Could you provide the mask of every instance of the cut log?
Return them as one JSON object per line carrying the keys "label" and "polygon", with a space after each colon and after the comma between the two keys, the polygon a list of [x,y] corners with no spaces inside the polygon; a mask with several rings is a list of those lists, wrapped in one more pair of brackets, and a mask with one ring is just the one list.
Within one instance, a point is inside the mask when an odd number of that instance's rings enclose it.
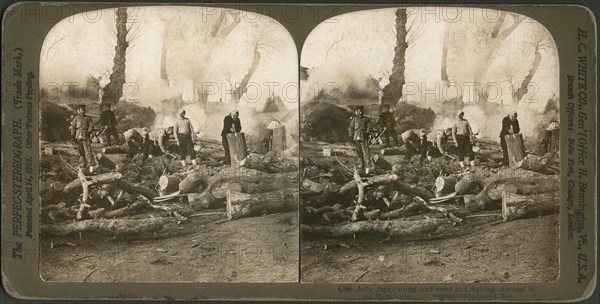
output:
{"label": "cut log", "polygon": [[272,152],[264,155],[252,153],[242,160],[239,165],[242,167],[254,169],[264,172],[269,173],[297,172],[299,169],[298,165],[299,161],[297,157],[289,157],[277,156]]}
{"label": "cut log", "polygon": [[162,193],[169,194],[167,193],[172,193],[179,190],[179,184],[185,176],[181,174],[175,174],[171,175],[162,175],[159,179],[159,189]]}
{"label": "cut log", "polygon": [[[79,154],[76,148],[74,147],[51,147],[57,155],[58,154],[74,156],[78,156]],[[46,155],[48,155],[47,153]]]}
{"label": "cut log", "polygon": [[509,160],[509,167],[515,169],[513,168],[517,168],[517,164],[525,157],[525,148],[523,139],[522,134],[508,134],[510,135],[505,135],[505,139],[507,147],[508,154]]}
{"label": "cut log", "polygon": [[558,153],[560,149],[560,141],[559,143],[560,137],[560,130],[558,129],[556,129],[551,131],[550,137],[549,146],[548,152],[553,153]]}
{"label": "cut log", "polygon": [[218,208],[222,207],[226,199],[227,194],[228,190],[241,191],[243,187],[239,184],[234,182],[223,180],[223,179],[214,181],[210,184],[206,190],[199,194],[191,193],[187,195],[188,203],[194,210],[200,210],[205,209]]}
{"label": "cut log", "polygon": [[527,196],[519,195],[507,192],[502,192],[502,216],[505,221],[513,221],[511,220],[530,218],[553,214],[558,214],[560,210],[560,192],[541,194],[543,195]]}
{"label": "cut log", "polygon": [[293,189],[284,190],[262,193],[254,194],[252,195],[231,190],[229,190],[227,197],[227,205],[226,210],[228,219],[233,220],[248,217],[259,216],[265,214],[269,214],[297,210],[298,198],[298,192]]}
{"label": "cut log", "polygon": [[381,213],[378,218],[384,220],[395,219],[408,216],[413,215],[425,209],[423,204],[417,201],[414,201],[409,204],[399,209]]}
{"label": "cut log", "polygon": [[408,195],[417,196],[427,201],[435,197],[434,193],[425,188],[410,184],[402,182],[398,180],[393,180],[390,184],[392,188],[400,192]]}
{"label": "cut log", "polygon": [[340,148],[332,148],[331,151],[332,155],[340,155],[350,157],[357,157],[357,155],[354,149],[350,148],[346,149]]}
{"label": "cut log", "polygon": [[361,177],[358,170],[354,170],[354,180],[355,180],[358,191],[357,199],[355,202],[355,207],[352,214],[351,221],[356,221],[358,218],[358,213],[361,209],[365,209],[366,208],[363,204],[365,193],[363,182],[362,183]]}
{"label": "cut log", "polygon": [[78,233],[87,232],[102,233],[114,235],[137,235],[155,232],[161,230],[168,220],[160,218],[147,218],[149,219],[137,220],[115,219],[97,219],[59,224],[46,224],[41,226],[41,232],[45,235],[55,235],[60,236],[73,235]]}
{"label": "cut log", "polygon": [[458,177],[456,176],[440,176],[436,178],[435,185],[436,193],[439,197],[440,196],[446,195],[450,193],[455,192],[455,186],[458,181]]}
{"label": "cut log", "polygon": [[231,166],[235,168],[239,167],[242,160],[248,155],[245,136],[243,132],[239,132],[237,133],[233,133],[227,134],[227,138],[230,152]]}
{"label": "cut log", "polygon": [[386,160],[380,155],[376,154],[372,156],[373,162],[376,167],[387,171],[392,170],[393,166]]}
{"label": "cut log", "polygon": [[316,234],[334,237],[350,236],[354,234],[360,233],[381,234],[396,238],[402,238],[417,237],[429,234],[434,232],[440,227],[451,222],[449,219],[435,219],[431,219],[411,221],[401,220],[395,220],[383,221],[379,220],[352,222],[333,225],[301,225],[301,229],[302,233]]}
{"label": "cut log", "polygon": [[521,168],[527,170],[549,175],[556,174],[560,173],[559,163],[554,164],[553,160],[548,157],[544,157],[533,155],[529,155],[518,163],[516,165],[517,168]]}
{"label": "cut log", "polygon": [[277,152],[282,152],[286,150],[287,149],[286,138],[286,133],[285,126],[282,125],[280,126],[272,129],[273,133],[272,137],[272,141],[271,150]]}
{"label": "cut log", "polygon": [[[375,176],[372,177],[362,178],[367,185],[374,185],[387,184],[398,179],[398,176],[395,174],[389,173],[391,174],[387,174]],[[355,180],[353,180],[347,183],[339,189],[338,193],[343,194],[344,194],[352,190],[357,189],[357,184]]]}
{"label": "cut log", "polygon": [[122,179],[117,182],[117,186],[122,189],[131,194],[140,194],[149,199],[152,200],[152,198],[157,197],[158,193],[154,190],[145,186],[132,183],[123,179]]}
{"label": "cut log", "polygon": [[87,202],[88,202],[89,198],[89,184],[84,173],[82,168],[80,168],[78,172],[78,176],[81,184],[82,186],[82,196],[80,206],[77,212],[75,220],[82,220],[84,215],[85,209],[91,207]]}
{"label": "cut log", "polygon": [[95,210],[90,211],[89,214],[93,217],[97,219],[101,218],[110,219],[118,218],[133,215],[140,213],[143,208],[148,206],[147,202],[142,200],[138,200],[130,205],[129,206],[114,210],[105,210],[104,208],[100,208]]}
{"label": "cut log", "polygon": [[490,172],[482,170],[472,171],[466,174],[456,183],[455,187],[455,191],[457,195],[461,195],[471,193],[479,193],[473,191],[477,189],[477,188],[482,189],[485,184],[487,179],[495,177],[495,175]]}
{"label": "cut log", "polygon": [[198,172],[193,172],[189,173],[185,178],[184,177],[178,185],[178,187],[180,194],[193,193],[201,193],[206,187],[206,178],[205,174]]}
{"label": "cut log", "polygon": [[122,144],[124,145],[116,146],[111,146],[102,148],[102,153],[105,154],[124,154],[128,153],[128,148],[127,144]]}
{"label": "cut log", "polygon": [[110,170],[112,170],[116,169],[116,165],[113,161],[109,159],[102,153],[98,153],[96,156],[97,162],[102,166]]}
{"label": "cut log", "polygon": [[492,210],[501,208],[502,193],[505,192],[517,193],[517,186],[511,182],[514,180],[510,178],[508,179],[502,179],[488,180],[481,191],[476,195],[464,195],[464,202],[466,208],[473,211],[480,210]]}
{"label": "cut log", "polygon": [[[94,176],[87,176],[86,178],[89,184],[105,184],[114,183],[122,179],[123,175],[120,173],[107,173]],[[76,179],[66,185],[63,189],[63,193],[71,193],[78,190],[82,190],[81,183],[81,179]]]}
{"label": "cut log", "polygon": [[388,147],[390,148],[385,148],[381,149],[381,155],[398,155],[403,154],[400,152],[402,152],[400,148],[396,147]]}

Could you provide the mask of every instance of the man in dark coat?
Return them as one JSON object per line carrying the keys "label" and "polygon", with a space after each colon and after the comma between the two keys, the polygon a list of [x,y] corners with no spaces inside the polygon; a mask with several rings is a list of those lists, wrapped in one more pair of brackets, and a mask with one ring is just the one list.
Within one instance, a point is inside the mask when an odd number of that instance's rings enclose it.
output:
{"label": "man in dark coat", "polygon": [[502,123],[502,128],[500,133],[502,152],[503,150],[503,165],[508,166],[509,162],[508,151],[507,145],[505,137],[507,135],[518,134],[520,131],[519,123],[517,119],[517,111],[512,111],[509,115],[503,118]]}
{"label": "man in dark coat", "polygon": [[107,140],[108,146],[111,146],[111,137],[114,137],[117,145],[119,144],[119,138],[117,130],[117,121],[114,113],[111,109],[111,105],[107,103],[105,106],[105,110],[101,113],[98,123],[98,125],[103,126],[105,131],[104,130]]}
{"label": "man in dark coat", "polygon": [[355,147],[356,152],[360,161],[359,169],[365,168],[367,174],[370,169],[372,169],[372,163],[368,145],[368,137],[367,137],[371,130],[371,124],[369,119],[363,116],[364,106],[358,106],[355,111],[355,115],[352,119],[348,130],[350,138]]}
{"label": "man in dark coat", "polygon": [[239,117],[239,110],[234,110],[228,115],[224,117],[223,128],[221,133],[225,156],[224,163],[229,165],[231,162],[230,156],[229,145],[227,138],[227,134],[241,132],[242,126],[241,128],[241,123]]}
{"label": "man in dark coat", "polygon": [[376,126],[380,128],[385,128],[383,135],[385,140],[385,144],[388,148],[390,145],[390,136],[392,137],[395,146],[398,146],[398,137],[395,129],[396,125],[395,118],[393,114],[390,110],[389,105],[383,105],[381,114]]}

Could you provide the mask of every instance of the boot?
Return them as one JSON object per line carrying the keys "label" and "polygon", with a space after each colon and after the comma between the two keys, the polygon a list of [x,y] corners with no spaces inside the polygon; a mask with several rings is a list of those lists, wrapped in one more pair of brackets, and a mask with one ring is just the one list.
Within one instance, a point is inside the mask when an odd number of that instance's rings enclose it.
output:
{"label": "boot", "polygon": [[197,165],[197,159],[193,159],[192,161],[192,165],[195,165],[193,166]]}
{"label": "boot", "polygon": [[186,166],[186,160],[182,160],[180,161],[183,168],[184,167]]}
{"label": "boot", "polygon": [[470,164],[471,167],[475,167],[475,162],[476,161],[472,160],[471,159]]}
{"label": "boot", "polygon": [[465,165],[463,161],[460,161],[459,164],[462,170],[464,171],[465,169]]}

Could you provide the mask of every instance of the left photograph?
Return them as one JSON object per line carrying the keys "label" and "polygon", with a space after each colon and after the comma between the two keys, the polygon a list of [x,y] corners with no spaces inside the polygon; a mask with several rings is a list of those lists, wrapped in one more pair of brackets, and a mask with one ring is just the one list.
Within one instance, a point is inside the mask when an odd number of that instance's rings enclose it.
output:
{"label": "left photograph", "polygon": [[267,16],[244,11],[206,7],[163,6],[132,7],[83,12],[60,21],[45,37],[40,56],[40,188],[41,208],[40,275],[44,281],[69,282],[298,282],[298,166],[299,114],[298,55],[293,39],[284,27]]}

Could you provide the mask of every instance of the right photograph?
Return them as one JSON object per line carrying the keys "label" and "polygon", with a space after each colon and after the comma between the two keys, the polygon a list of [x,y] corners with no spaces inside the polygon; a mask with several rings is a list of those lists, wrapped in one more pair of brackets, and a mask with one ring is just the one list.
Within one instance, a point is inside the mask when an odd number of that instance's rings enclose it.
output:
{"label": "right photograph", "polygon": [[559,225],[560,184],[559,141],[559,60],[554,40],[546,28],[534,19],[514,12],[469,7],[403,7],[354,12],[333,17],[323,22],[312,31],[303,45],[300,62],[300,212],[301,227],[300,258],[301,281],[309,283],[402,283],[551,282],[559,277]]}

